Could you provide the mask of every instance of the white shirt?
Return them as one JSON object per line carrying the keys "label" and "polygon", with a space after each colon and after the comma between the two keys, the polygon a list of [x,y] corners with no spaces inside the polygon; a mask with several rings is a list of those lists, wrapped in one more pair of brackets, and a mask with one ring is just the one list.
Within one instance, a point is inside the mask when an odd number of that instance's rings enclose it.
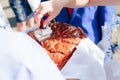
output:
{"label": "white shirt", "polygon": [[41,47],[41,46],[31,38],[25,34],[20,32],[10,31],[5,30],[1,29],[0,30],[0,80],[65,80],[56,66],[47,54]]}

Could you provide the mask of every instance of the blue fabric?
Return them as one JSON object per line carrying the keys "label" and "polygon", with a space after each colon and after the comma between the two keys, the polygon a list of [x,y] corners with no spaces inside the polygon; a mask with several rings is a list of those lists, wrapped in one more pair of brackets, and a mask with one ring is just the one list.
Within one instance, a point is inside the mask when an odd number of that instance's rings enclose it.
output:
{"label": "blue fabric", "polygon": [[15,14],[16,18],[16,21],[19,22],[25,21],[32,17],[34,13],[30,7],[27,1],[28,0],[9,0],[9,3],[12,9]]}
{"label": "blue fabric", "polygon": [[92,6],[88,7],[82,8],[77,8],[73,9],[73,12],[71,17],[69,16],[66,8],[63,8],[60,14],[56,17],[56,21],[67,23],[75,26],[81,27],[88,37],[89,38],[96,44],[101,40],[102,36],[101,30],[101,26],[104,25],[105,22],[110,23],[111,23],[114,15],[115,15],[115,11],[114,6]]}

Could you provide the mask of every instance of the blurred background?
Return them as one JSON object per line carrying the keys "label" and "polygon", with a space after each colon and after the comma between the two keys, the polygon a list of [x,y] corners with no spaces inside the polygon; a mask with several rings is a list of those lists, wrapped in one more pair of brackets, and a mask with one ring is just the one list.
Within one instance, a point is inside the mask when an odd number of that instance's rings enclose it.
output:
{"label": "blurred background", "polygon": [[[8,3],[8,0],[0,0],[1,5],[3,6],[3,10],[4,10],[7,17],[9,21],[12,28],[14,29],[16,26],[15,16]],[[116,15],[120,16],[120,6],[115,6],[116,8]]]}

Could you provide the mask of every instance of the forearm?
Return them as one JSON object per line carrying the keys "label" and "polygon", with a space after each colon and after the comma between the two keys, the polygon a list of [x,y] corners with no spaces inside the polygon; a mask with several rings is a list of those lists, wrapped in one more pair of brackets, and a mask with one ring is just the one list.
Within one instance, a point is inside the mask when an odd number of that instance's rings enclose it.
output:
{"label": "forearm", "polygon": [[89,0],[66,0],[69,1],[65,6],[66,7],[76,8],[80,8],[86,6],[88,4]]}
{"label": "forearm", "polygon": [[86,5],[89,6],[95,6],[93,5],[97,6],[101,6],[104,5],[102,6],[113,5],[120,5],[120,0],[89,0],[88,4]]}
{"label": "forearm", "polygon": [[120,5],[120,0],[51,0],[51,1],[60,3],[60,6],[62,3],[62,7],[67,7],[76,8],[80,8],[86,6],[92,6],[97,5],[95,6],[100,6],[105,5],[103,6],[108,5]]}
{"label": "forearm", "polygon": [[59,6],[65,7],[78,8],[86,6],[88,4],[89,0],[51,0],[53,4],[58,3],[59,3]]}

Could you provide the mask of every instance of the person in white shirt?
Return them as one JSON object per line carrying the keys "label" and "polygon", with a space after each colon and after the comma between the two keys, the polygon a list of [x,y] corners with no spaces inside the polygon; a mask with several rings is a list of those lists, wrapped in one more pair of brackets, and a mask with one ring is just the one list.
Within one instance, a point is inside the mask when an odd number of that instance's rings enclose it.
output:
{"label": "person in white shirt", "polygon": [[[5,30],[0,28],[0,79],[3,80],[65,80],[63,76],[61,74],[56,66],[45,51],[42,49],[40,45],[27,35],[25,33],[17,32],[10,30]],[[18,42],[19,40],[19,44]]]}

